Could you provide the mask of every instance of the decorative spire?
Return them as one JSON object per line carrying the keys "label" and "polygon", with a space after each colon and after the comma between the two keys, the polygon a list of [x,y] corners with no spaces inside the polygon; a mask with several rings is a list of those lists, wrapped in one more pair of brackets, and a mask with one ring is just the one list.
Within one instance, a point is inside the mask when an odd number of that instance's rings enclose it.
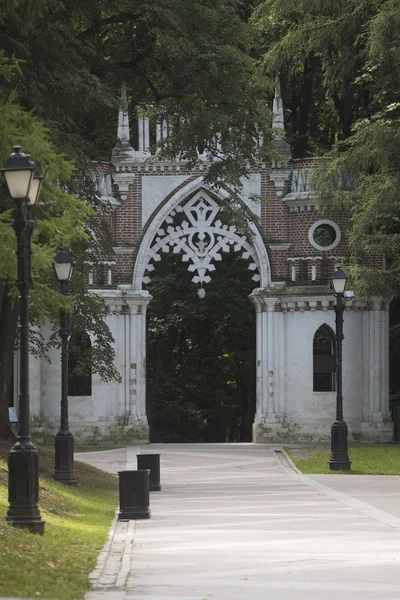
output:
{"label": "decorative spire", "polygon": [[[273,113],[272,128],[276,130],[285,130],[284,124],[284,120],[283,105],[282,101],[281,92],[280,80],[279,75],[276,77],[275,90],[275,95],[273,103]],[[277,135],[281,135],[277,132],[276,133]]]}
{"label": "decorative spire", "polygon": [[282,196],[290,176],[290,170],[289,163],[291,159],[290,147],[285,138],[284,116],[279,74],[276,79],[275,95],[273,103],[272,136],[272,146],[276,153],[276,157],[271,166],[271,172],[270,179],[274,182],[277,196],[280,197]]}
{"label": "decorative spire", "polygon": [[123,146],[130,145],[130,133],[129,126],[128,105],[126,93],[126,85],[124,82],[122,85],[120,106],[119,111],[118,126],[117,135],[120,142]]}

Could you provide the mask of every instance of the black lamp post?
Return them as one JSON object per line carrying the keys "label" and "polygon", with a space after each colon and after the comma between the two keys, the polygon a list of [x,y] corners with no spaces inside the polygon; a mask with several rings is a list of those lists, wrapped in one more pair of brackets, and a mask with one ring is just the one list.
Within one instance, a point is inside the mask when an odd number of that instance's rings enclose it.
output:
{"label": "black lamp post", "polygon": [[[72,485],[77,483],[76,475],[73,468],[74,454],[74,439],[72,434],[69,430],[68,417],[68,346],[70,333],[69,328],[69,311],[65,310],[61,310],[60,314],[61,336],[62,343],[61,354],[61,412],[60,429],[55,437],[55,469],[54,478],[63,483]],[[60,290],[63,295],[69,295],[68,285],[71,280],[73,272],[73,264],[68,254],[64,251],[58,251],[54,259],[54,267],[57,278],[60,284]]]}
{"label": "black lamp post", "polygon": [[336,317],[336,419],[331,428],[331,456],[329,460],[329,466],[331,470],[350,470],[351,464],[348,453],[348,430],[347,425],[343,419],[342,377],[342,342],[344,338],[343,333],[343,323],[344,303],[343,299],[347,278],[344,272],[338,267],[332,278],[331,283],[332,289],[336,297],[335,313]]}
{"label": "black lamp post", "polygon": [[29,363],[29,291],[32,285],[31,274],[31,238],[35,222],[30,219],[30,212],[39,199],[42,177],[35,173],[35,164],[29,160],[29,155],[22,154],[20,146],[15,146],[14,151],[6,161],[2,172],[5,178],[10,196],[15,200],[15,211],[14,228],[17,238],[18,279],[17,285],[20,293],[19,337],[20,341],[19,424],[17,440],[9,453],[8,466],[9,472],[8,491],[9,508],[5,519],[13,525],[28,528],[35,533],[44,534],[44,522],[41,518],[38,504],[39,492],[38,452],[31,440],[30,431]]}

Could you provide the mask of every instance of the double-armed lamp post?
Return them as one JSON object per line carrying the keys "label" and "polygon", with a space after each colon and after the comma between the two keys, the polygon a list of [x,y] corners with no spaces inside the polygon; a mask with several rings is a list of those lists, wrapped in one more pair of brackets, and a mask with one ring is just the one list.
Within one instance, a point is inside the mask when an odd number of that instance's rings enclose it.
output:
{"label": "double-armed lamp post", "polygon": [[31,440],[30,431],[29,363],[29,292],[32,285],[31,274],[31,238],[35,223],[31,218],[31,211],[38,201],[43,178],[36,172],[34,163],[29,160],[29,155],[22,153],[20,146],[15,146],[14,151],[6,161],[2,172],[5,178],[9,193],[15,203],[14,228],[17,238],[18,283],[20,308],[19,320],[19,372],[19,426],[17,440],[10,452],[8,461],[9,477],[8,489],[9,508],[5,519],[13,525],[27,528],[35,533],[44,534],[44,522],[41,518],[38,504],[39,494],[38,452]]}
{"label": "double-armed lamp post", "polygon": [[[69,430],[68,417],[68,347],[70,334],[69,321],[69,311],[65,310],[61,310],[60,315],[60,331],[62,343],[61,352],[61,412],[60,429],[55,437],[55,469],[54,478],[61,482],[72,485],[77,483],[73,466],[74,456],[74,439],[72,434]],[[73,264],[67,252],[63,251],[59,251],[54,258],[54,267],[57,278],[60,284],[60,292],[64,295],[69,295],[69,284],[72,278],[73,270]]]}
{"label": "double-armed lamp post", "polygon": [[334,308],[336,317],[336,400],[336,419],[331,428],[331,456],[329,460],[329,464],[330,470],[350,470],[351,464],[348,453],[348,430],[347,425],[343,419],[342,375],[342,343],[344,338],[343,331],[344,295],[347,278],[345,273],[338,267],[332,278],[331,283],[332,289],[336,298],[336,304]]}

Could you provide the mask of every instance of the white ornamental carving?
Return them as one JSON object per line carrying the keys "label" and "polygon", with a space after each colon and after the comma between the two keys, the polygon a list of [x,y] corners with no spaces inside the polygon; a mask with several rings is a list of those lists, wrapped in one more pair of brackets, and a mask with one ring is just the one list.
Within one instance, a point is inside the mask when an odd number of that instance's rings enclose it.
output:
{"label": "white ornamental carving", "polygon": [[[248,240],[246,236],[238,234],[235,226],[229,226],[216,219],[221,207],[208,195],[201,191],[184,205],[178,205],[171,211],[158,231],[147,254],[147,262],[144,271],[150,272],[154,270],[154,263],[161,260],[160,252],[167,253],[171,251],[182,254],[182,260],[189,263],[188,270],[194,273],[191,281],[201,285],[199,292],[199,297],[204,297],[205,293],[202,286],[211,281],[210,273],[215,270],[214,262],[222,260],[222,252],[238,251],[243,250],[242,258],[249,260],[249,270],[256,271],[251,280],[260,281],[258,258],[255,248]],[[174,226],[174,218],[179,213],[184,213],[182,223]],[[143,279],[144,283],[150,283],[150,278],[147,274]]]}
{"label": "white ornamental carving", "polygon": [[97,196],[99,197],[101,201],[112,204],[118,204],[118,200],[113,196],[112,183],[112,178],[110,173],[105,175],[101,174],[99,175],[93,174],[93,182]]}

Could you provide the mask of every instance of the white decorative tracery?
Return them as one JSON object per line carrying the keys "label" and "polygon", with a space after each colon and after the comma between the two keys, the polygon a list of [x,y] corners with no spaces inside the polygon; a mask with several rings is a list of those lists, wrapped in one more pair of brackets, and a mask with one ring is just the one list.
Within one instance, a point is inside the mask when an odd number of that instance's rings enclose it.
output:
{"label": "white decorative tracery", "polygon": [[[222,252],[238,251],[243,250],[242,258],[249,260],[249,270],[256,272],[251,279],[259,283],[260,279],[260,266],[256,250],[245,235],[238,235],[236,227],[224,224],[217,218],[220,208],[217,202],[202,190],[196,193],[185,205],[177,205],[166,218],[161,228],[159,228],[147,255],[147,263],[143,271],[150,273],[155,268],[153,263],[161,260],[160,253],[169,253],[172,249],[173,253],[181,253],[183,262],[189,262],[188,270],[193,273],[192,282],[202,285],[211,282],[210,273],[216,269],[214,262],[222,260]],[[179,212],[184,220],[179,224],[174,226],[174,222]],[[143,283],[148,283],[152,280],[146,274],[143,278]],[[204,290],[199,290],[199,296],[204,298]]]}
{"label": "white decorative tracery", "polygon": [[[152,261],[160,261],[162,257],[158,254],[151,256],[158,238],[162,239],[158,232],[162,228],[170,226],[169,218],[173,219],[174,215],[182,210],[188,197],[196,198],[195,194],[200,194],[207,199],[211,199],[207,185],[200,176],[196,179],[190,181],[185,185],[180,187],[158,211],[149,225],[140,245],[134,268],[132,289],[141,290],[146,276],[145,272],[151,272],[154,268]],[[225,237],[233,234],[237,236],[237,244],[244,248],[244,252],[248,252],[259,272],[260,278],[259,287],[266,287],[270,285],[271,279],[269,259],[263,240],[256,226],[250,221],[248,225],[252,233],[251,241],[231,231],[229,227],[219,228],[216,222],[212,224],[218,230],[217,234]],[[228,190],[219,189],[217,194],[223,199],[227,199],[231,196]],[[163,237],[171,234],[165,231]],[[169,245],[168,251],[172,248]],[[249,244],[244,247],[244,243]]]}

